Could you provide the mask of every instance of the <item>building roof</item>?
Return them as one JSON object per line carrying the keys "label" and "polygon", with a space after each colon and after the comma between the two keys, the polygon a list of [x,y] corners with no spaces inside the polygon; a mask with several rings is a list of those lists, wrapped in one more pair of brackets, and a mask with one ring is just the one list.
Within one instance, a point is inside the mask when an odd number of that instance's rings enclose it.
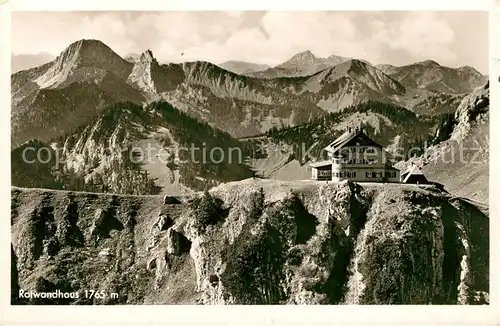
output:
{"label": "building roof", "polygon": [[411,165],[411,166],[407,168],[407,170],[401,175],[404,176],[408,174],[417,175],[424,175],[423,173],[417,165]]}
{"label": "building roof", "polygon": [[427,178],[425,176],[418,166],[414,165],[413,165],[405,171],[402,175],[403,180],[402,181],[403,183],[407,183],[411,177],[417,177],[420,181],[424,182],[428,182]]}
{"label": "building roof", "polygon": [[382,148],[382,146],[378,144],[368,137],[364,132],[362,128],[353,128],[348,130],[335,140],[326,147],[324,149],[332,154],[336,154],[340,149],[344,147],[354,139],[359,136],[361,136],[370,142],[372,147],[373,146]]}
{"label": "building roof", "polygon": [[332,165],[332,161],[328,160],[323,160],[325,161],[321,161],[315,162],[310,164],[310,166],[315,168],[325,166]]}

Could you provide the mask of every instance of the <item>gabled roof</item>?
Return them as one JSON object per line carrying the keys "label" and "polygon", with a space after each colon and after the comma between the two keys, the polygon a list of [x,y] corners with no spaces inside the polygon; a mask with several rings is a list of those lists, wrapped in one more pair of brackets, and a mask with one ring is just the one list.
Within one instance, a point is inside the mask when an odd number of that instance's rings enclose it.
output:
{"label": "gabled roof", "polygon": [[405,183],[407,183],[411,177],[416,178],[418,178],[415,180],[419,180],[422,182],[428,182],[427,178],[425,176],[418,166],[414,165],[409,168],[408,168],[406,172],[403,173],[401,177],[403,178],[402,182]]}
{"label": "gabled roof", "polygon": [[357,133],[355,132],[350,132],[346,131],[338,138],[331,143],[326,147],[325,146],[325,150],[333,153],[335,152],[345,144],[351,140],[355,137]]}
{"label": "gabled roof", "polygon": [[316,167],[314,168],[325,166],[332,165],[332,161],[328,160],[323,160],[325,161],[321,161],[315,162],[310,164],[311,167]]}
{"label": "gabled roof", "polygon": [[367,140],[371,143],[371,146],[382,148],[382,146],[378,144],[367,136],[363,131],[363,129],[359,128],[361,129],[354,129],[351,132],[347,131],[338,138],[331,143],[326,147],[324,149],[329,152],[333,154],[335,154],[340,149],[344,147],[357,137],[361,136]]}
{"label": "gabled roof", "polygon": [[403,176],[408,175],[406,174],[419,175],[424,175],[423,173],[417,165],[413,165],[408,168],[407,169],[402,175]]}

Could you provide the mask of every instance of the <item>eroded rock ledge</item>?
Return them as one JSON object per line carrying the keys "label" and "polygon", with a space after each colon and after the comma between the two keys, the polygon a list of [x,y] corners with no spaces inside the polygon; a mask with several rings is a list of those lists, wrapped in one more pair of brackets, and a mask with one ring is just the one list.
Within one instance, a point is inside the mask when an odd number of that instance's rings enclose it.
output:
{"label": "eroded rock ledge", "polygon": [[409,185],[361,185],[345,182],[337,184],[316,184],[308,182],[282,182],[267,180],[247,180],[218,186],[208,193],[167,201],[158,196],[124,196],[12,188],[12,233],[14,289],[45,291],[52,290],[75,292],[90,289],[120,294],[112,298],[98,299],[79,298],[55,301],[51,299],[18,301],[13,294],[13,303],[104,304],[144,303],[167,304],[469,304],[487,303],[489,288],[489,263],[488,216],[474,205],[433,188],[424,189]]}

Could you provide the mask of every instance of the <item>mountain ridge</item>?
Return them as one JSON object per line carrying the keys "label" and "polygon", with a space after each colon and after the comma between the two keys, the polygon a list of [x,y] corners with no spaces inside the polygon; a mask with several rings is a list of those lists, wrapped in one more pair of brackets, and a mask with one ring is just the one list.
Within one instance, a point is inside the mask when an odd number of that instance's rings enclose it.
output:
{"label": "mountain ridge", "polygon": [[305,50],[307,51],[300,52],[294,55],[287,60],[275,66],[262,71],[258,71],[250,74],[252,76],[262,78],[291,77],[298,77],[309,76],[329,67],[334,66],[349,59],[331,54],[329,57],[323,58],[316,57],[310,50]]}
{"label": "mountain ridge", "polygon": [[270,66],[266,64],[260,64],[251,62],[234,60],[230,60],[219,64],[219,66],[229,71],[239,74],[243,74],[243,75],[252,73],[265,70],[269,68],[270,68]]}
{"label": "mountain ridge", "polygon": [[[379,101],[416,108],[420,114],[434,109],[437,113],[451,110],[458,96],[452,86],[444,88],[454,94],[431,91],[403,83],[407,73],[398,68],[401,76],[396,74],[388,75],[364,61],[349,59],[308,76],[264,79],[234,73],[208,62],[201,61],[165,64],[159,64],[151,51],[146,51],[136,60],[128,61],[123,59],[105,44],[97,40],[80,40],[71,44],[51,63],[12,75],[12,106],[13,144],[18,145],[32,137],[43,139],[44,135],[38,126],[51,117],[56,123],[50,126],[48,136],[63,133],[99,113],[104,107],[123,101],[146,104],[163,99],[196,118],[201,119],[238,137],[256,135],[279,125],[296,125],[327,113],[366,101]],[[314,60],[318,60],[310,51],[298,55]],[[448,79],[454,83],[461,74],[452,73]],[[84,99],[75,103],[72,97]],[[463,90],[465,81],[457,88]]]}

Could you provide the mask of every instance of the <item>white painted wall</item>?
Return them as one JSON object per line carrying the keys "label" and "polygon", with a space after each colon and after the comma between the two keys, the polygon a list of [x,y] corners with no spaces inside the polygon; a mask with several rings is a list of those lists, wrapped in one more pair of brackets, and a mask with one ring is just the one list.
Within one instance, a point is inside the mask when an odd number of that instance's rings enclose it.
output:
{"label": "white painted wall", "polygon": [[[357,182],[384,182],[384,177],[390,172],[390,176],[387,178],[387,182],[400,182],[400,171],[395,171],[391,169],[387,169],[386,165],[387,153],[382,149],[374,147],[362,146],[350,146],[341,149],[343,154],[346,158],[340,159],[334,158],[329,152],[329,157],[332,161],[332,181],[336,181],[349,180]],[[317,170],[313,168],[312,177],[315,180],[318,176]],[[373,177],[373,173],[377,173],[375,178]],[[369,174],[367,177],[367,171]]]}

